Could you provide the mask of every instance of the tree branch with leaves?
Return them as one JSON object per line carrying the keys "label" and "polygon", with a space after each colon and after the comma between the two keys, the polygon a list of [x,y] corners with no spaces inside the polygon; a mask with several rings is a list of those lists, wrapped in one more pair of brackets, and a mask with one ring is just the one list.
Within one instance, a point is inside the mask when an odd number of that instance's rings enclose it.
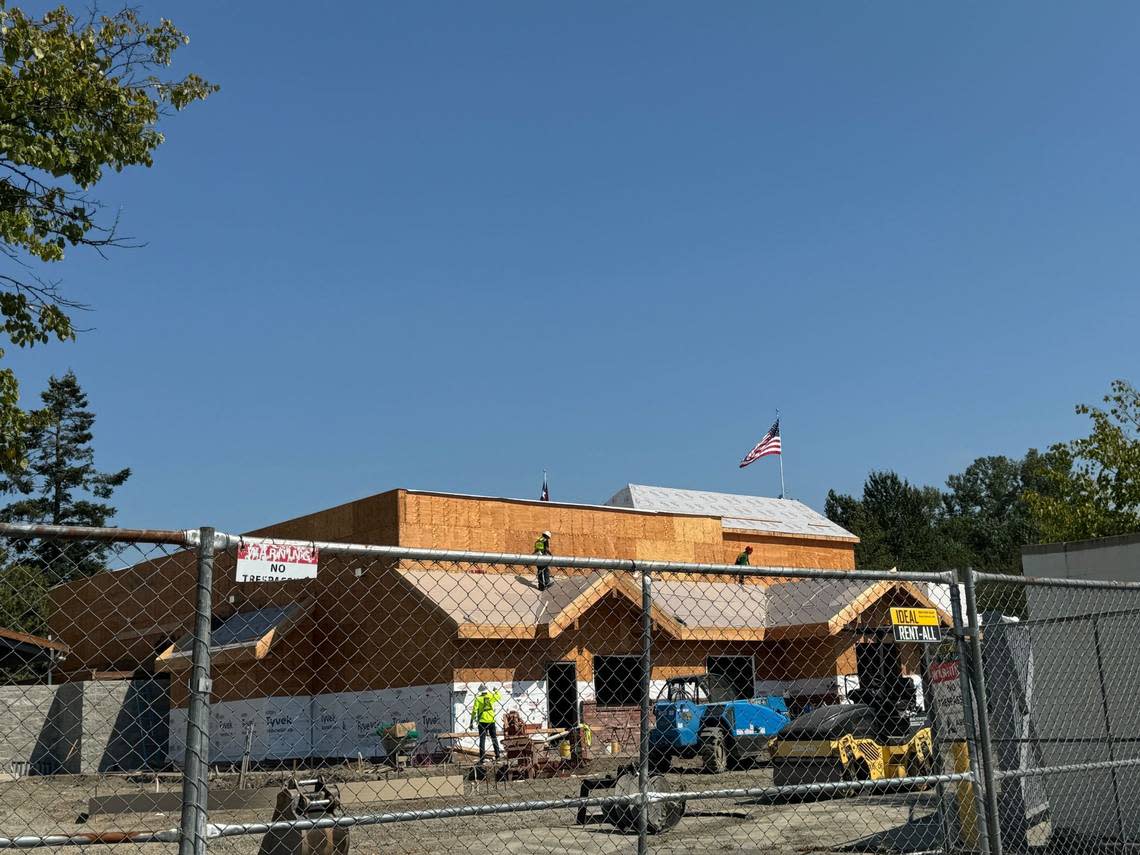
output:
{"label": "tree branch with leaves", "polygon": [[[177,49],[190,41],[172,22],[163,19],[152,26],[129,7],[110,16],[94,13],[82,20],[61,6],[35,18],[0,0],[0,259],[8,268],[0,267],[0,327],[10,343],[22,348],[76,337],[71,314],[82,306],[64,296],[59,283],[38,273],[39,265],[61,261],[69,247],[88,247],[98,252],[131,244],[119,233],[118,216],[104,216],[104,205],[90,193],[109,169],[152,165],[154,151],[165,139],[157,127],[162,118],[216,92],[218,87],[193,73],[174,80],[162,77]],[[0,367],[0,471],[18,471],[24,460],[23,439],[31,426],[30,415],[19,407],[19,385],[13,370]]]}
{"label": "tree branch with leaves", "polygon": [[1140,393],[1125,379],[1114,380],[1103,400],[1104,408],[1083,404],[1075,408],[1078,414],[1089,416],[1093,426],[1089,436],[1053,446],[1054,465],[1045,473],[1048,490],[1031,490],[1026,499],[1045,541],[1068,541],[1131,533],[1140,530]]}

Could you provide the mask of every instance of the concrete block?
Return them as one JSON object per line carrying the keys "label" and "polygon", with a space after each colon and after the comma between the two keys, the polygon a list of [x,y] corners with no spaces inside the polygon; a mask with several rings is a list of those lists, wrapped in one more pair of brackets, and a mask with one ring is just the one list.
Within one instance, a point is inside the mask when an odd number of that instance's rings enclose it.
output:
{"label": "concrete block", "polygon": [[34,774],[88,774],[112,771],[135,771],[157,768],[165,763],[169,699],[165,680],[148,680],[71,682],[55,686],[0,686],[0,768]]}

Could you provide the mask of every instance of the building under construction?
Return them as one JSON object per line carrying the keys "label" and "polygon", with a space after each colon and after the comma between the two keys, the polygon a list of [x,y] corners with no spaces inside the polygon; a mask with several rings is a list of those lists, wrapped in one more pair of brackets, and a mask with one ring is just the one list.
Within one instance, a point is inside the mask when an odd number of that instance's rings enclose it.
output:
{"label": "building under construction", "polygon": [[[580,721],[631,739],[642,689],[640,666],[641,590],[635,573],[554,568],[552,587],[540,591],[532,570],[516,565],[324,558],[315,579],[253,584],[235,582],[233,554],[219,556],[214,573],[212,760],[238,759],[251,735],[254,759],[377,756],[376,727],[395,721],[416,721],[421,753],[443,750],[443,735],[467,729],[473,691],[482,683],[501,690],[502,706],[533,725],[561,727]],[[249,533],[254,537],[529,554],[539,532],[550,531],[553,554],[603,558],[729,564],[749,545],[754,566],[852,570],[856,537],[797,501],[628,485],[601,506],[393,490]],[[664,575],[654,579],[652,692],[673,676],[710,671],[729,676],[741,695],[782,692],[796,706],[840,698],[862,671],[883,666],[859,628],[884,626],[888,605],[930,606],[929,592],[907,582],[738,580],[734,575],[699,576]],[[171,757],[181,756],[195,575],[193,556],[182,554],[96,575],[52,589],[54,634],[71,651],[56,673],[64,679],[87,679],[93,674],[171,674]],[[888,666],[916,673],[918,663],[896,660]]]}

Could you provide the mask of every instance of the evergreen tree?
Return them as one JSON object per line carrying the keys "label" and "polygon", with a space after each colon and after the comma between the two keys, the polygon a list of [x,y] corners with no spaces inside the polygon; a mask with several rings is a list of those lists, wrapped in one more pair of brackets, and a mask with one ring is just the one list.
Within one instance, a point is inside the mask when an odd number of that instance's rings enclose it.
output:
{"label": "evergreen tree", "polygon": [[892,471],[873,471],[867,476],[861,498],[829,491],[825,507],[827,517],[860,537],[860,542],[856,547],[856,564],[861,569],[886,569],[892,567],[912,571],[939,571],[955,566],[960,559],[958,546],[946,533],[943,520],[942,494],[937,488],[913,485]]}
{"label": "evergreen tree", "polygon": [[[130,468],[111,473],[100,472],[95,468],[92,430],[95,418],[74,373],[70,371],[61,378],[52,377],[41,396],[44,407],[38,410],[27,435],[28,463],[26,468],[2,484],[8,491],[24,496],[0,510],[0,519],[10,522],[105,527],[117,510],[107,502],[130,475]],[[47,540],[24,545],[15,558],[27,561],[29,548],[43,569],[48,585],[92,574],[102,569],[107,548],[96,544]]]}

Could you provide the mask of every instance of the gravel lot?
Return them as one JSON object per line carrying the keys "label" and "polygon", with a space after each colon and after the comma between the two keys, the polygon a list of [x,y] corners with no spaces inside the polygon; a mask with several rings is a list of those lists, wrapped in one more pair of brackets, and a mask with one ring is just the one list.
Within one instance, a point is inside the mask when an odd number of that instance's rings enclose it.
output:
{"label": "gravel lot", "polygon": [[[916,851],[938,843],[936,800],[934,791],[790,804],[760,804],[748,799],[690,801],[678,828],[651,838],[651,851],[666,853],[692,853],[708,851],[828,852],[889,850]],[[636,851],[636,838],[597,820],[578,827],[570,809],[398,823],[352,829],[354,853],[469,853],[473,851],[600,853]],[[42,777],[0,782],[0,834],[5,836],[111,830],[136,831],[170,828],[178,825],[178,815],[146,814],[95,816],[82,825],[76,821],[92,795],[154,791],[154,784],[109,777]],[[534,799],[577,797],[579,778],[491,783],[467,781],[463,798],[387,802],[365,807],[364,811],[387,812],[450,805],[524,801]],[[686,790],[770,785],[771,775],[764,769],[713,776],[680,769],[669,776],[672,785]],[[246,836],[212,841],[211,850],[228,855],[256,855],[261,838]],[[214,812],[211,823],[265,821],[268,813]],[[113,850],[173,852],[174,846],[125,844]],[[164,792],[178,792],[177,781],[160,784]],[[361,777],[352,770],[340,770],[344,779]],[[230,780],[219,780],[214,786],[231,786]]]}

